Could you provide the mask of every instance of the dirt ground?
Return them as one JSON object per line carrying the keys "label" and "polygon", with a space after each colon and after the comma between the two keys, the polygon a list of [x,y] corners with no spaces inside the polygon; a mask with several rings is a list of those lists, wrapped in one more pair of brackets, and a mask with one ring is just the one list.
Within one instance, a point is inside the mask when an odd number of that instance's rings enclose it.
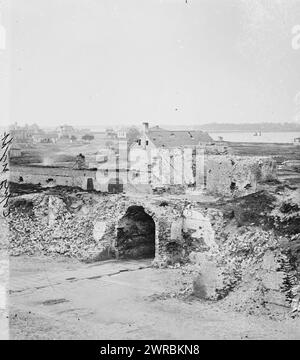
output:
{"label": "dirt ground", "polygon": [[156,269],[151,267],[150,261],[107,261],[91,264],[84,264],[65,258],[57,259],[46,257],[20,257],[10,258],[10,293],[8,301],[9,306],[10,338],[15,339],[300,339],[300,318],[277,321],[264,317],[250,316],[225,309],[218,304],[200,301],[196,298],[180,299],[174,296],[182,284],[180,269]]}

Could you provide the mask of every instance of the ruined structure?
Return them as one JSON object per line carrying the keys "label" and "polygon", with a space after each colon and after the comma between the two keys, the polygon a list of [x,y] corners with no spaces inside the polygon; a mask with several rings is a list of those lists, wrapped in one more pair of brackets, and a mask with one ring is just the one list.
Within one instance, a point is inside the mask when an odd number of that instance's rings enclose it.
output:
{"label": "ruined structure", "polygon": [[[231,299],[230,294],[237,292],[241,300],[234,305],[240,309],[256,307],[283,309],[300,309],[299,213],[300,201],[291,188],[278,185],[275,161],[267,157],[238,157],[228,153],[216,154],[211,147],[207,152],[205,146],[193,145],[172,148],[156,147],[151,151],[135,148],[135,162],[131,157],[127,167],[119,168],[120,158],[125,159],[127,155],[118,154],[113,168],[86,169],[82,157],[76,169],[48,166],[10,166],[10,183],[39,185],[39,193],[12,197],[10,220],[10,250],[12,255],[41,253],[46,254],[57,254],[75,257],[85,261],[98,261],[112,258],[121,259],[152,258],[154,267],[181,266],[189,284],[188,289],[200,298],[212,300]],[[270,192],[264,190],[266,184],[270,184]]]}
{"label": "ruined structure", "polygon": [[28,166],[19,166],[15,165],[10,167],[10,182],[22,185],[23,184],[27,184],[38,185],[42,187],[66,186],[67,187],[78,187],[82,189],[87,190],[89,186],[93,185],[96,180],[96,169],[75,169],[62,167],[48,166],[38,166],[34,165]]}
{"label": "ruined structure", "polygon": [[157,127],[149,128],[148,123],[144,123],[144,131],[141,138],[131,147],[129,155],[130,175],[135,177],[135,184],[146,184],[154,190],[158,188],[168,190],[172,188],[181,188],[184,194],[186,189],[204,190],[215,195],[226,196],[242,196],[256,191],[258,182],[268,180],[276,179],[276,163],[269,157],[238,157],[230,154],[230,150],[224,142],[215,143],[207,133],[200,131],[169,131]]}
{"label": "ruined structure", "polygon": [[153,265],[161,267],[181,264],[193,292],[201,298],[214,300],[231,299],[229,295],[237,291],[240,300],[234,305],[240,308],[261,307],[268,309],[275,308],[279,311],[299,306],[299,280],[300,266],[298,250],[299,246],[299,204],[290,190],[281,192],[275,187],[273,193],[262,192],[226,202],[202,202],[158,195],[147,196],[105,195],[94,193],[57,193],[49,191],[44,193],[19,196],[12,199],[11,214],[9,219],[10,233],[10,251],[12,255],[41,253],[46,254],[57,254],[75,257],[87,261],[105,260],[111,258],[153,258]]}
{"label": "ruined structure", "polygon": [[190,146],[203,145],[208,144],[213,142],[213,140],[208,133],[201,131],[189,131],[185,130],[177,131],[179,130],[172,131],[161,128],[159,126],[151,127],[149,129],[149,123],[145,122],[143,124],[144,127],[142,135],[140,139],[137,139],[136,143],[132,147],[132,149],[140,148],[149,150],[152,149],[181,147],[182,146]]}
{"label": "ruined structure", "polygon": [[205,187],[207,191],[212,194],[224,196],[233,196],[235,197],[247,195],[256,192],[258,188],[258,184],[278,179],[277,178],[277,171],[276,162],[270,158],[266,157],[248,157],[226,156],[207,156],[205,164]]}
{"label": "ruined structure", "polygon": [[155,229],[155,222],[150,214],[148,214],[142,206],[133,205],[129,207],[123,217],[118,221],[117,228],[117,232],[115,246],[118,258],[155,258],[155,240],[156,236]]}
{"label": "ruined structure", "polygon": [[170,150],[166,149],[155,151],[155,156],[151,166],[141,162],[128,164],[129,168],[118,168],[117,160],[115,166],[108,168],[103,167],[91,169],[84,168],[84,161],[76,164],[76,168],[34,165],[28,166],[12,165],[10,169],[10,182],[18,184],[33,184],[46,188],[52,186],[78,187],[84,190],[93,190],[105,193],[133,193],[148,194],[160,192],[184,194],[188,191],[204,191],[213,195],[230,197],[243,196],[257,191],[259,183],[276,179],[276,162],[269,157],[239,157],[232,155],[206,155],[202,152],[197,153],[188,148]]}
{"label": "ruined structure", "polygon": [[[162,200],[159,195],[148,198],[143,198],[122,195],[80,194],[67,194],[63,195],[47,193],[18,196],[12,202],[11,210],[14,215],[11,219],[12,240],[11,244],[16,251],[22,251],[26,248],[22,244],[30,240],[30,251],[60,252],[67,255],[90,258],[97,256],[103,252],[117,258],[130,257],[128,258],[152,257],[157,264],[171,264],[177,261],[186,261],[190,251],[188,238],[197,240],[202,250],[214,245],[210,221],[203,211],[197,212],[197,206],[183,199],[173,200],[175,199]],[[13,227],[17,218],[24,226],[23,230]],[[76,251],[71,247],[79,241],[83,247],[76,247]],[[51,249],[51,243],[56,243],[57,247]]]}
{"label": "ruined structure", "polygon": [[54,166],[44,166],[37,164],[26,166],[11,165],[10,172],[10,182],[18,184],[33,184],[42,187],[58,186],[78,187],[84,190],[93,190],[105,193],[138,193],[142,194],[161,193],[168,193],[185,194],[192,191],[204,191],[213,195],[231,197],[243,196],[257,191],[257,187],[260,182],[276,179],[276,162],[268,157],[240,157],[230,154],[230,150],[224,142],[215,143],[207,133],[200,131],[170,131],[157,127],[149,128],[149,123],[144,123],[144,130],[140,139],[128,149],[127,140],[120,137],[115,151],[110,155],[110,162],[95,163],[95,168],[88,168],[84,154],[79,154],[76,158],[76,162],[71,168]]}

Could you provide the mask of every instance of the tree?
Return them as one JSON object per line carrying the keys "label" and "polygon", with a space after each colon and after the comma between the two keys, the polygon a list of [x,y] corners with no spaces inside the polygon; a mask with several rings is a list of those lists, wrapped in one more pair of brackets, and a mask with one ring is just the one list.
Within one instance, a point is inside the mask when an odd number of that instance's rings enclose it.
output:
{"label": "tree", "polygon": [[130,148],[130,146],[140,138],[141,134],[139,130],[136,126],[132,126],[126,129],[127,135],[128,148]]}
{"label": "tree", "polygon": [[86,134],[82,136],[82,139],[86,141],[92,141],[94,138],[94,136],[89,134]]}

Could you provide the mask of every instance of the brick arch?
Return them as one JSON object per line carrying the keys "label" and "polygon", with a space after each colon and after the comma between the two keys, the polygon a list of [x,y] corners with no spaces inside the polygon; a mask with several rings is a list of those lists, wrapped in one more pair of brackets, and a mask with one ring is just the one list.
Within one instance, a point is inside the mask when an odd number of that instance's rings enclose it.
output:
{"label": "brick arch", "polygon": [[155,210],[141,202],[137,201],[133,201],[135,202],[126,203],[126,205],[122,211],[119,214],[115,221],[115,234],[113,242],[113,246],[117,254],[116,241],[118,233],[118,225],[121,219],[125,216],[128,209],[133,206],[138,206],[143,208],[145,213],[150,216],[151,216],[155,224],[155,261],[158,257],[159,251],[159,225],[159,218],[156,213]]}

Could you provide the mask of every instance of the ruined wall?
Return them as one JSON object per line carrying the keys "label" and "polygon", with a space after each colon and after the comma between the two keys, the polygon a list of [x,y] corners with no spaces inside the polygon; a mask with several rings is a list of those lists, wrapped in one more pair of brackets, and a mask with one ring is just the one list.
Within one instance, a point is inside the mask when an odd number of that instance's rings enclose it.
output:
{"label": "ruined wall", "polygon": [[[56,195],[43,193],[19,196],[12,199],[10,223],[11,245],[12,254],[16,255],[22,253],[32,254],[36,252],[49,253],[56,253],[88,259],[99,256],[102,252],[106,254],[118,255],[117,235],[128,209],[133,206],[138,206],[143,208],[146,214],[152,218],[155,224],[155,263],[160,266],[167,264],[186,261],[192,249],[198,249],[198,245],[205,248],[211,244],[206,245],[203,243],[207,237],[207,229],[201,222],[206,221],[201,218],[195,226],[192,220],[188,221],[189,215],[185,215],[186,202],[182,200],[165,202],[158,198],[148,199],[133,198],[123,195],[102,195],[94,193]],[[194,233],[194,244],[188,242],[186,234],[190,234],[190,232]],[[200,223],[204,226],[201,235],[198,228]],[[197,238],[201,238],[198,242]]]}
{"label": "ruined wall", "polygon": [[19,196],[12,199],[11,205],[10,228],[10,245],[12,254],[17,255],[22,253],[33,254],[37,252],[62,254],[87,259],[97,256],[104,251],[116,254],[116,245],[117,231],[121,220],[130,206],[142,206],[148,215],[152,217],[155,224],[155,256],[158,261],[167,261],[168,256],[172,257],[171,253],[167,254],[167,241],[172,241],[171,232],[172,220],[175,216],[173,206],[160,206],[161,201],[154,203],[130,199],[126,196],[116,195],[105,196],[98,194],[65,194],[60,196],[46,193]]}
{"label": "ruined wall", "polygon": [[92,179],[94,184],[96,179],[96,170],[87,169],[81,170],[77,169],[63,168],[58,167],[36,166],[10,166],[10,181],[21,184],[31,184],[40,185],[45,187],[54,186],[61,186],[78,187],[87,190],[87,179]]}
{"label": "ruined wall", "polygon": [[206,189],[208,193],[223,196],[235,197],[242,196],[256,192],[258,183],[261,182],[276,179],[276,162],[267,157],[263,158],[253,157],[241,157],[227,155],[223,156],[208,156],[205,163],[206,173]]}
{"label": "ruined wall", "polygon": [[92,179],[93,189],[100,192],[112,192],[110,189],[110,185],[119,183],[119,192],[144,193],[151,193],[152,189],[150,184],[146,184],[135,177],[134,171],[131,172],[126,169],[120,169],[117,173],[116,169],[74,169],[61,167],[33,166],[11,166],[10,171],[10,181],[19,184],[30,184],[39,185],[42,187],[67,186],[68,187],[78,187],[84,190],[88,190],[88,179]]}
{"label": "ruined wall", "polygon": [[[189,256],[191,262],[182,270],[194,280],[190,283],[190,292],[203,299],[217,300],[237,310],[250,313],[281,314],[300,311],[300,246],[299,227],[300,215],[299,208],[300,200],[295,190],[279,192],[275,190],[273,194],[262,192],[258,195],[252,194],[235,202],[230,202],[220,207],[210,208],[198,215],[199,219],[204,214],[209,220],[209,226],[213,246],[192,251]],[[196,238],[201,239],[201,232]]]}
{"label": "ruined wall", "polygon": [[[188,188],[201,189],[218,196],[226,196],[233,197],[242,196],[256,192],[258,183],[276,179],[276,162],[269,157],[245,157],[229,155],[227,151],[214,155],[212,150],[207,151],[202,147],[182,147],[184,148],[164,149],[152,149],[150,155],[144,150],[145,155],[140,169],[141,174],[145,174],[147,170],[147,161],[150,161],[150,176],[145,177],[141,176],[135,180],[135,185],[149,183],[154,190],[165,187],[166,191],[179,185],[183,187],[183,193]],[[133,167],[137,170],[140,162],[136,162]],[[138,152],[144,152],[140,148]]]}
{"label": "ruined wall", "polygon": [[268,311],[273,308],[286,310],[292,307],[300,310],[300,240],[299,236],[300,200],[295,201],[295,190],[282,191],[279,185],[272,194],[262,192],[226,202],[210,204],[187,201],[182,198],[162,200],[157,196],[138,198],[121,195],[103,195],[92,193],[67,194],[59,196],[45,193],[19,196],[12,199],[11,214],[9,218],[10,251],[12,255],[41,253],[46,254],[58,254],[75,257],[85,260],[101,260],[118,256],[118,245],[117,241],[118,229],[129,207],[140,205],[155,223],[155,257],[153,264],[160,267],[169,266],[181,266],[186,282],[190,284],[193,293],[203,299],[227,301],[232,306],[239,310],[256,311],[257,307]]}
{"label": "ruined wall", "polygon": [[126,169],[121,169],[117,173],[116,169],[108,169],[102,168],[104,169],[97,169],[96,171],[96,175],[95,190],[102,192],[110,192],[110,184],[115,184],[119,183],[119,192],[127,191],[128,187],[128,177],[129,175]]}
{"label": "ruined wall", "polygon": [[85,169],[79,170],[56,167],[30,166],[11,166],[10,181],[21,184],[39,184],[43,187],[47,187],[59,185],[87,189],[89,180],[96,191],[105,192],[151,193],[161,189],[161,192],[185,193],[188,188],[205,191],[210,194],[217,196],[235,197],[242,196],[256,192],[259,183],[276,179],[276,162],[267,157],[240,157],[229,155],[205,155],[203,148],[184,148],[180,149],[154,149],[152,153],[151,165],[147,166],[144,160],[135,162],[132,169]]}

